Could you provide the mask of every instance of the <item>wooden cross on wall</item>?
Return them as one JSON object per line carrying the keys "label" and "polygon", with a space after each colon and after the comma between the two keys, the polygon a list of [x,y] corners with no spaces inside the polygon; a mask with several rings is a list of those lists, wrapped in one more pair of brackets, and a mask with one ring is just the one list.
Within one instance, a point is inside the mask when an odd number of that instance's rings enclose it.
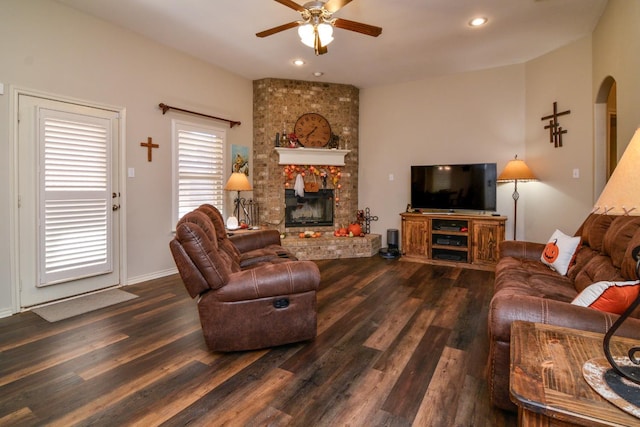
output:
{"label": "wooden cross on wall", "polygon": [[545,129],[549,129],[550,143],[554,143],[554,147],[562,147],[562,135],[567,133],[568,131],[560,126],[557,117],[570,114],[570,109],[563,112],[557,112],[557,102],[553,102],[553,114],[541,118],[542,121],[549,120],[549,124],[543,127]]}
{"label": "wooden cross on wall", "polygon": [[141,142],[140,145],[144,147],[147,147],[148,155],[147,153],[148,162],[152,162],[152,149],[155,148],[159,148],[159,144],[153,144],[152,142],[152,138],[148,136],[148,139],[146,143]]}

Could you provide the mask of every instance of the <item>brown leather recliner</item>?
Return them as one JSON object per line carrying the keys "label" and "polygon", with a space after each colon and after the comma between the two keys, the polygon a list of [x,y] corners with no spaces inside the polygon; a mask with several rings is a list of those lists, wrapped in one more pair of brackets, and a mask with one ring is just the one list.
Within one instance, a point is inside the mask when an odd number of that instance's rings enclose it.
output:
{"label": "brown leather recliner", "polygon": [[[187,214],[177,224],[175,237],[170,243],[170,248],[184,284],[191,298],[198,297],[197,305],[206,345],[213,351],[230,351],[251,350],[307,340],[315,338],[317,329],[316,293],[321,279],[317,265],[310,261],[299,261],[292,257],[282,248],[273,239],[273,233],[251,233],[241,238],[244,254],[226,236],[226,230],[214,225],[216,213],[211,210],[212,206],[205,205]],[[257,247],[256,241],[267,246]],[[252,251],[254,256],[246,255]]]}

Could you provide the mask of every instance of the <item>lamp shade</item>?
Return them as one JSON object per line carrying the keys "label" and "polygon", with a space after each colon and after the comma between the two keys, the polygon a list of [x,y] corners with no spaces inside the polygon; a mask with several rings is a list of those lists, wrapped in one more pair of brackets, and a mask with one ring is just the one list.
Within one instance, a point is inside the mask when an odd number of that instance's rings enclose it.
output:
{"label": "lamp shade", "polygon": [[321,46],[326,46],[334,40],[332,36],[333,32],[333,28],[332,25],[325,23],[321,23],[316,26],[310,23],[309,23],[298,26],[298,33],[302,43],[309,47],[314,48],[315,44],[315,34],[316,28],[320,39]]}
{"label": "lamp shade", "polygon": [[513,160],[509,161],[502,172],[497,179],[498,182],[523,181],[534,181],[538,180],[523,160],[517,158],[517,155]]}
{"label": "lamp shade", "polygon": [[247,176],[243,173],[239,172],[235,172],[231,174],[231,175],[224,188],[224,190],[233,191],[248,191],[252,190],[251,184],[249,182]]}
{"label": "lamp shade", "polygon": [[640,127],[636,131],[600,196],[596,202],[594,208],[594,213],[617,215],[631,215],[640,216]]}

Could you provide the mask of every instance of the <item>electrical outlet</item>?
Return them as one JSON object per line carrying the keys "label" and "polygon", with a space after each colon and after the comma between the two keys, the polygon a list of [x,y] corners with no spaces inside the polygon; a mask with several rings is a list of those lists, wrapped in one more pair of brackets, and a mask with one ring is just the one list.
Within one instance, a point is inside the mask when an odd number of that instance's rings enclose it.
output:
{"label": "electrical outlet", "polygon": [[573,171],[573,178],[580,178],[580,172],[578,168],[574,168]]}
{"label": "electrical outlet", "polygon": [[389,182],[390,181],[394,181],[394,173],[393,175],[392,173],[388,175]]}

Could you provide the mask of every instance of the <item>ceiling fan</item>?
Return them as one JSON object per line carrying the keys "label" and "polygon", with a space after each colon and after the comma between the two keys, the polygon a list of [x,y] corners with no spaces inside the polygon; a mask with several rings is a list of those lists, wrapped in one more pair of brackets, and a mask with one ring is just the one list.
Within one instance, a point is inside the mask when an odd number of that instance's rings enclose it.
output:
{"label": "ceiling fan", "polygon": [[344,29],[375,37],[379,36],[382,32],[382,28],[354,21],[338,18],[333,18],[333,14],[353,0],[346,0],[310,1],[302,6],[291,0],[274,0],[281,4],[297,11],[301,14],[302,20],[291,22],[257,33],[256,36],[263,38],[291,28],[298,27],[298,32],[302,42],[310,47],[314,48],[315,54],[320,55],[327,53],[327,46],[332,40],[333,27]]}

